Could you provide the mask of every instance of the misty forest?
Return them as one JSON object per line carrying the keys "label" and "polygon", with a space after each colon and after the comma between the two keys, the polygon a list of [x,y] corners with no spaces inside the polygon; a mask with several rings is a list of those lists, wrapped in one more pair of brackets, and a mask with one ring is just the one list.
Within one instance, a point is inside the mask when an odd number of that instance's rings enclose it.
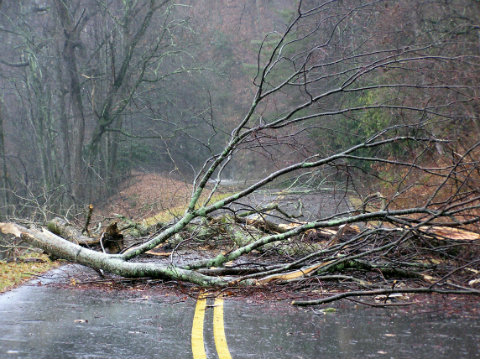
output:
{"label": "misty forest", "polygon": [[272,287],[303,292],[294,305],[312,305],[347,297],[400,293],[480,294],[480,2],[476,0],[215,0],[141,0],[44,0],[16,1],[0,0],[0,220],[2,261],[14,260],[25,251],[44,251],[53,260],[68,260],[95,269],[100,277],[157,279],[194,287],[243,288]]}

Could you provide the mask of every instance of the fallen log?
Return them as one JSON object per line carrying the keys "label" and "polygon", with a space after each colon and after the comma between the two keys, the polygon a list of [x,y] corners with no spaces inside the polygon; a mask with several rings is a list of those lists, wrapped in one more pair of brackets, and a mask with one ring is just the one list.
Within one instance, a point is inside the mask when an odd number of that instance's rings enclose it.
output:
{"label": "fallen log", "polygon": [[[258,216],[253,218],[245,218],[241,216],[235,216],[237,217],[232,217],[235,222],[254,227],[267,233],[285,233],[293,229],[306,224],[306,222],[296,222],[285,224],[280,223],[280,224],[270,221],[263,217]],[[352,235],[360,233],[360,228],[355,225],[347,224],[341,226],[337,229],[329,228],[317,228],[308,230],[305,232],[327,239],[337,239],[347,234]]]}
{"label": "fallen log", "polygon": [[[418,229],[427,235],[428,235],[434,238],[443,239],[448,239],[456,241],[471,241],[480,240],[480,234],[475,232],[453,227],[435,225],[437,226],[422,226]],[[253,226],[269,233],[284,233],[292,229],[305,224],[305,222],[298,222],[286,224],[278,224],[263,218],[256,217],[254,218],[249,218],[235,217],[235,222]],[[338,229],[328,228],[321,228],[311,229],[307,231],[318,236],[333,239],[338,239],[345,235],[354,235],[360,233],[360,228],[355,225],[348,224],[339,227]],[[403,228],[396,228],[403,231]]]}
{"label": "fallen log", "polygon": [[44,250],[51,255],[93,268],[99,270],[99,269],[128,278],[140,278],[144,277],[188,281],[203,286],[226,286],[235,278],[227,277],[220,278],[204,275],[195,271],[182,268],[171,264],[165,265],[149,262],[129,262],[122,259],[121,255],[104,253],[83,247],[73,242],[64,239],[43,228],[27,228],[14,223],[0,223],[0,231],[5,234],[11,234],[29,244]]}
{"label": "fallen log", "polygon": [[88,246],[92,245],[96,245],[100,243],[100,239],[93,238],[83,235],[81,231],[76,228],[66,220],[57,217],[47,223],[47,229],[51,232],[71,242],[82,245]]}
{"label": "fallen log", "polygon": [[263,285],[269,283],[273,281],[283,281],[285,282],[291,280],[302,278],[315,271],[320,269],[320,268],[328,265],[333,261],[324,262],[317,264],[313,265],[304,267],[300,269],[285,273],[281,273],[270,275],[266,277],[257,280],[257,283]]}
{"label": "fallen log", "polygon": [[466,230],[458,228],[443,226],[433,226],[429,227],[423,226],[419,229],[426,234],[430,235],[434,237],[442,239],[442,238],[454,240],[467,240],[469,241],[480,240],[480,234]]}

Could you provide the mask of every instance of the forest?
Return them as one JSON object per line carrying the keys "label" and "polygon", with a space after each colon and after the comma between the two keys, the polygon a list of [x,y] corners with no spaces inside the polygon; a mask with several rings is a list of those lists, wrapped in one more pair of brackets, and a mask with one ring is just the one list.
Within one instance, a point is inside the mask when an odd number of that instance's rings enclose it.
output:
{"label": "forest", "polygon": [[[236,287],[271,286],[310,289],[312,294],[294,304],[311,305],[345,297],[400,293],[480,294],[480,164],[480,3],[476,0],[246,0],[186,1],[154,0],[58,0],[0,1],[0,219],[2,258],[12,257],[24,245],[41,248],[51,256],[93,267],[102,275],[173,280],[199,286]],[[123,189],[149,173],[165,180],[158,193],[145,184],[136,189],[146,193],[154,206],[149,216],[123,212],[117,201]],[[318,286],[349,290],[317,299]],[[195,250],[201,258],[182,254],[185,248]],[[145,208],[147,203],[136,198],[134,206]]]}

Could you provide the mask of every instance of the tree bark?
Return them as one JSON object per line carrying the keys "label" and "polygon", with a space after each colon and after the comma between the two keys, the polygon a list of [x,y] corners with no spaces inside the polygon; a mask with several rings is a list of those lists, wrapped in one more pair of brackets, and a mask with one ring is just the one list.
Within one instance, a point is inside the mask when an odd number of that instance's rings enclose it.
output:
{"label": "tree bark", "polygon": [[162,265],[155,263],[133,263],[125,261],[118,255],[112,255],[92,250],[66,240],[52,233],[45,229],[31,229],[12,223],[0,223],[0,231],[5,234],[12,234],[16,237],[28,243],[44,250],[50,254],[62,258],[96,269],[101,269],[105,271],[125,277],[144,277],[157,278],[186,281],[203,286],[226,286],[233,278],[224,277],[218,278],[207,276],[194,271],[188,270],[172,265]]}
{"label": "tree bark", "polygon": [[[72,110],[73,114],[72,133],[71,141],[72,145],[71,177],[72,181],[72,195],[78,200],[83,197],[83,190],[84,186],[83,181],[85,177],[85,167],[83,164],[83,147],[85,140],[85,123],[84,108],[83,104],[75,49],[81,46],[80,33],[84,26],[78,24],[74,24],[65,2],[60,0],[55,0],[56,9],[62,26],[65,38],[63,50],[63,57],[69,79],[69,90],[72,101]],[[85,19],[80,19],[78,23],[85,23]]]}
{"label": "tree bark", "polygon": [[[7,162],[6,158],[5,145],[4,131],[3,110],[3,102],[4,101],[0,100],[0,159],[2,162],[2,170],[1,183],[2,187],[0,190],[2,194],[2,204],[4,208],[3,212],[8,214],[8,209],[9,199],[7,187],[8,183]],[[1,6],[1,1],[0,4]]]}
{"label": "tree bark", "polygon": [[47,223],[47,227],[49,231],[60,236],[65,239],[71,242],[81,245],[95,245],[99,244],[100,240],[85,236],[77,229],[65,220],[57,217]]}

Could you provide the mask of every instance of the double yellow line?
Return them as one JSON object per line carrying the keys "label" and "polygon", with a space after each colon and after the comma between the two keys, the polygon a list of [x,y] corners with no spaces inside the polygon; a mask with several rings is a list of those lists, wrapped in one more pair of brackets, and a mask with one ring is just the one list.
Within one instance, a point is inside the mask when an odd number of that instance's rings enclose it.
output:
{"label": "double yellow line", "polygon": [[[208,359],[205,350],[203,331],[204,333],[204,322],[205,312],[207,305],[207,296],[205,293],[201,293],[197,300],[192,327],[191,340],[193,359]],[[223,298],[219,296],[216,297],[214,302],[213,323],[213,329],[215,345],[218,356],[219,359],[232,359],[229,351],[225,335],[224,325]]]}

